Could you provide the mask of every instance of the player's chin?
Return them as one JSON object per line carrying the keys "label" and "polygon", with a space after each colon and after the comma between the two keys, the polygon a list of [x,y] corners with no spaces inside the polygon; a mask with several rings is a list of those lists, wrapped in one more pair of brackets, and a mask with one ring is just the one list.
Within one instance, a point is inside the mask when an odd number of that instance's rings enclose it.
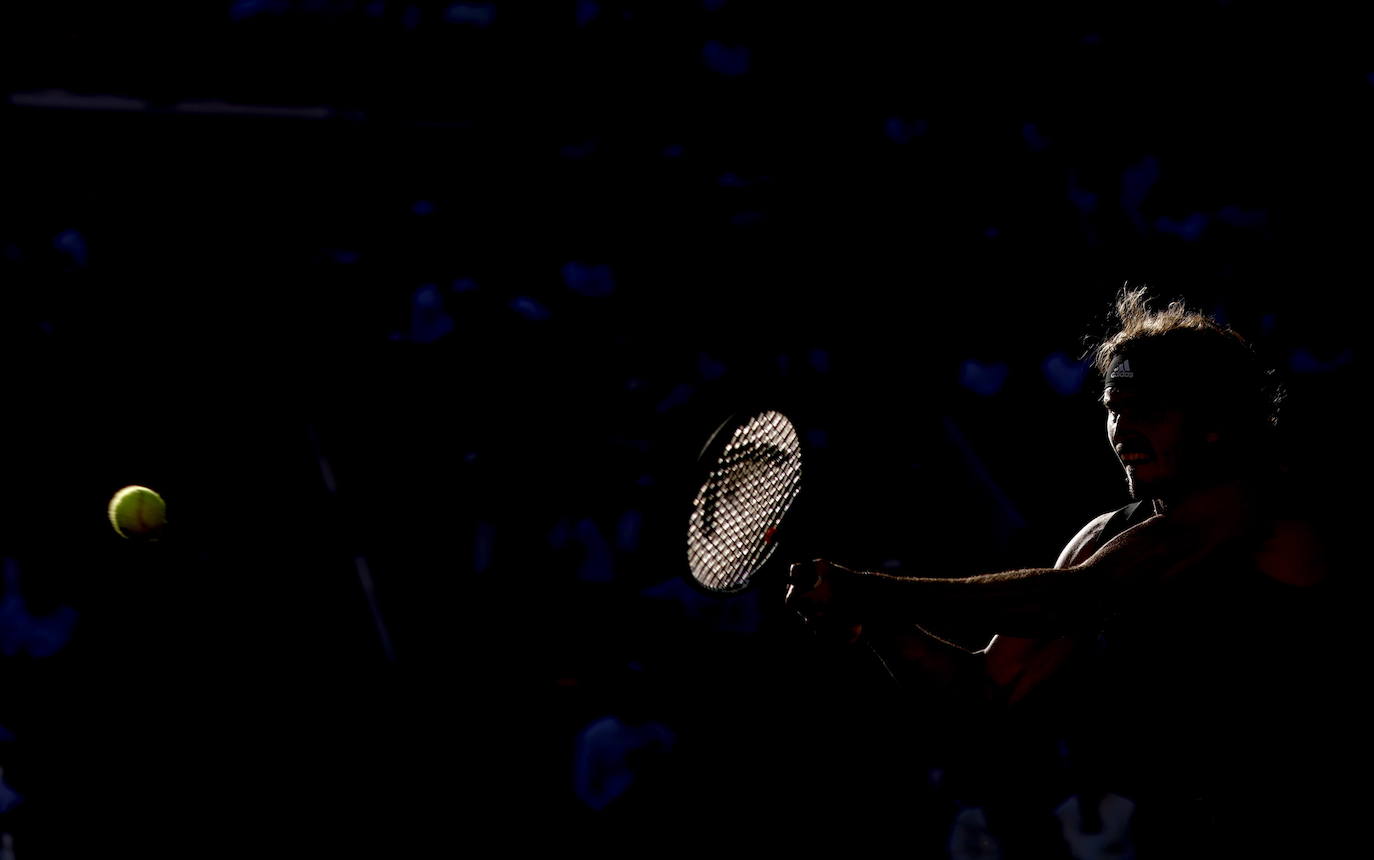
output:
{"label": "player's chin", "polygon": [[1160,468],[1154,462],[1140,466],[1126,468],[1126,475],[1130,496],[1133,501],[1167,496],[1176,486],[1174,475]]}
{"label": "player's chin", "polygon": [[1157,482],[1148,467],[1126,466],[1125,474],[1131,499],[1138,500],[1151,497],[1156,489]]}

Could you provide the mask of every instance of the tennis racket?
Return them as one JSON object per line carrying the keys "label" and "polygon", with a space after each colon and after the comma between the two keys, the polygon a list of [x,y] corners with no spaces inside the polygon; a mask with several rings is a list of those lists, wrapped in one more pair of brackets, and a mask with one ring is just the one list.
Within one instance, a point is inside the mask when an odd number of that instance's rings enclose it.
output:
{"label": "tennis racket", "polygon": [[778,546],[777,538],[784,519],[800,490],[802,473],[801,445],[793,423],[777,411],[764,411],[736,424],[731,418],[718,428],[698,459],[710,468],[693,502],[687,537],[689,567],[695,581],[708,590],[719,593],[737,593],[744,590],[773,556]]}
{"label": "tennis racket", "polygon": [[[732,416],[712,435],[697,461],[709,470],[694,498],[687,533],[687,555],[692,578],[706,590],[727,595],[746,590],[777,552],[783,521],[800,491],[802,479],[802,447],[793,423],[779,411],[763,411],[738,421]],[[868,639],[863,640],[893,682],[897,677]]]}

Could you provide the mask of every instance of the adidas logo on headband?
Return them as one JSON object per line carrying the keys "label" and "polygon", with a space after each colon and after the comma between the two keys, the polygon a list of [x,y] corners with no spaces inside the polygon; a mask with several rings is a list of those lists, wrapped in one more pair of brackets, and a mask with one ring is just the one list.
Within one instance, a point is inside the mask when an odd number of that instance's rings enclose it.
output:
{"label": "adidas logo on headband", "polygon": [[1129,360],[1120,360],[1113,364],[1108,373],[1108,379],[1127,379],[1134,378],[1134,373],[1131,368]]}

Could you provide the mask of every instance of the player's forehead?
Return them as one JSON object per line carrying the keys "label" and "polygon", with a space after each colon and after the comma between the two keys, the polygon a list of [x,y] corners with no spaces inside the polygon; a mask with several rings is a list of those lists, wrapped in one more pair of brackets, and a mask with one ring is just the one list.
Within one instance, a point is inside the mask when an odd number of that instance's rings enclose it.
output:
{"label": "player's forehead", "polygon": [[1132,405],[1143,409],[1193,411],[1196,407],[1205,405],[1212,395],[1210,380],[1213,376],[1207,363],[1199,361],[1197,355],[1185,344],[1158,339],[1149,339],[1130,345],[1113,356],[1103,378],[1102,403]]}
{"label": "player's forehead", "polygon": [[1173,399],[1162,393],[1144,386],[1134,385],[1113,385],[1109,383],[1102,391],[1102,403],[1108,405],[1134,405],[1134,407],[1154,407],[1161,408],[1168,407]]}
{"label": "player's forehead", "polygon": [[1109,384],[1104,387],[1101,397],[1102,403],[1110,405],[1130,402],[1134,403],[1140,401],[1141,395],[1138,389]]}
{"label": "player's forehead", "polygon": [[1183,399],[1169,392],[1148,386],[1109,384],[1103,390],[1101,401],[1104,405],[1118,409],[1127,407],[1139,410],[1160,411],[1184,410]]}

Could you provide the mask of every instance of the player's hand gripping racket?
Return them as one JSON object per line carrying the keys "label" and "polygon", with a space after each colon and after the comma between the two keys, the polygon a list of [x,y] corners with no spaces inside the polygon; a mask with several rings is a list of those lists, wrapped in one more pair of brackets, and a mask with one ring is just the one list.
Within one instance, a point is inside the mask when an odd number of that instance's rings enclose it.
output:
{"label": "player's hand gripping racket", "polygon": [[[802,477],[802,452],[799,438],[791,421],[777,411],[764,411],[737,423],[729,419],[714,434],[698,458],[708,471],[694,499],[687,534],[689,568],[695,580],[706,589],[718,593],[736,593],[745,590],[775,554],[783,521],[800,490]],[[896,677],[871,643],[863,640],[894,682]]]}

